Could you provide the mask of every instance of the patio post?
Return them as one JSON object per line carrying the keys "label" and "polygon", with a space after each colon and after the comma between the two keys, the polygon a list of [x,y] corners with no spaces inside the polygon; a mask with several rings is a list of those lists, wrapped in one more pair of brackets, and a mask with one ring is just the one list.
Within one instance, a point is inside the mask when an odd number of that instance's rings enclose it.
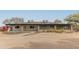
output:
{"label": "patio post", "polygon": [[37,28],[38,26],[37,31],[39,31],[39,27],[40,28],[38,24]]}
{"label": "patio post", "polygon": [[73,29],[72,25],[70,25],[70,26],[70,30],[72,33]]}
{"label": "patio post", "polygon": [[55,24],[54,26],[54,30],[56,31],[57,30],[57,26]]}

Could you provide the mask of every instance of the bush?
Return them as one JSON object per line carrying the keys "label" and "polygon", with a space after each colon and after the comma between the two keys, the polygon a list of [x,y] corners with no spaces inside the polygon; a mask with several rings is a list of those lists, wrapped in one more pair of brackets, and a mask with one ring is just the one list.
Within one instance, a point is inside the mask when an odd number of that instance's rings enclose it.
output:
{"label": "bush", "polygon": [[62,29],[56,30],[50,29],[48,30],[42,30],[42,32],[52,32],[61,33],[65,31]]}
{"label": "bush", "polygon": [[53,32],[60,33],[64,32],[61,28],[60,30],[56,30]]}

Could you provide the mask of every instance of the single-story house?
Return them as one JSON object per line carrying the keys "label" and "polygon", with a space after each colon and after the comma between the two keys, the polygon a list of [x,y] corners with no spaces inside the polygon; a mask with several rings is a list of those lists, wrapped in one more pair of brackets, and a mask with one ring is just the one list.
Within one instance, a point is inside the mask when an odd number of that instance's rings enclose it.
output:
{"label": "single-story house", "polygon": [[46,22],[24,22],[20,23],[11,23],[5,24],[10,27],[9,31],[22,31],[20,32],[28,31],[43,31],[48,30],[46,31],[53,30],[58,30],[63,29],[64,30],[73,31],[72,24],[60,23]]}

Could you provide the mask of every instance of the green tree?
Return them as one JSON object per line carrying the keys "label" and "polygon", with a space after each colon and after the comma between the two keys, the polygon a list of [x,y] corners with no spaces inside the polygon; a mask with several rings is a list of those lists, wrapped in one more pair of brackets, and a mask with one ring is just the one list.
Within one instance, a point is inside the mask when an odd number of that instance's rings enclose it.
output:
{"label": "green tree", "polygon": [[79,14],[74,14],[67,16],[64,20],[68,22],[69,23],[75,24],[79,23]]}
{"label": "green tree", "polygon": [[79,30],[79,14],[74,14],[67,16],[64,20],[68,22],[66,23],[72,24],[74,29]]}

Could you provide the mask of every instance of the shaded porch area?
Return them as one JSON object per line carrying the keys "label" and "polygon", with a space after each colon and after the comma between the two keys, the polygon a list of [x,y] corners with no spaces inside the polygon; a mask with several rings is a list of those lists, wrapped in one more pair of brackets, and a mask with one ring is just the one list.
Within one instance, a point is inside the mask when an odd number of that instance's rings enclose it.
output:
{"label": "shaded porch area", "polygon": [[13,24],[8,26],[12,27],[10,29],[10,31],[20,32],[33,31],[47,31],[51,32],[60,30],[61,31],[71,31],[69,32],[73,31],[72,25],[70,24]]}

